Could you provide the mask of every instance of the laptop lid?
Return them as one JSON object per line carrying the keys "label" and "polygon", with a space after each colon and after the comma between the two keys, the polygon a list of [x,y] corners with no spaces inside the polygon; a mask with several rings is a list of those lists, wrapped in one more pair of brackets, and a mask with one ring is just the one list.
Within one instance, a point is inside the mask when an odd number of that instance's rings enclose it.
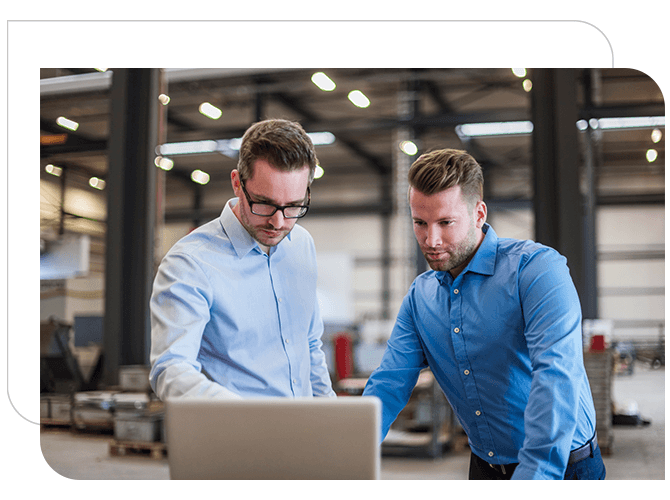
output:
{"label": "laptop lid", "polygon": [[381,402],[375,397],[340,397],[336,398],[282,398],[227,400],[187,398],[168,400],[165,406],[165,426],[170,479],[350,479],[380,479],[380,450],[378,442],[380,432]]}

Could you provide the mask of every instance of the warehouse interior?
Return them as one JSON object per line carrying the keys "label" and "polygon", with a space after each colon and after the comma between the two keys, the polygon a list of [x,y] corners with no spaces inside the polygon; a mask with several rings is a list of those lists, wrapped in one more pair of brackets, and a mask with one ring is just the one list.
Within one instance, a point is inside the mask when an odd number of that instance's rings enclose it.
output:
{"label": "warehouse interior", "polygon": [[[412,280],[428,268],[415,242],[408,210],[406,171],[421,153],[448,147],[467,150],[482,164],[489,221],[499,236],[535,240],[556,248],[566,257],[582,304],[585,361],[598,413],[598,436],[610,479],[665,479],[665,314],[664,275],[665,111],[662,93],[651,77],[633,69],[468,69],[329,68],[261,69],[168,68],[164,69],[44,68],[40,71],[40,203],[41,439],[43,456],[51,468],[64,477],[84,479],[167,479],[169,475],[160,404],[148,385],[149,340],[148,301],[156,268],[170,247],[193,229],[217,217],[231,196],[230,173],[236,167],[239,139],[250,124],[269,117],[298,120],[315,142],[320,171],[312,186],[309,214],[299,222],[314,237],[319,267],[318,291],[325,328],[323,342],[334,387],[340,396],[360,396],[367,376],[378,366],[398,308]],[[428,370],[420,378],[411,399],[382,446],[382,479],[467,479],[467,440]],[[149,437],[126,439],[129,427],[148,432]]]}

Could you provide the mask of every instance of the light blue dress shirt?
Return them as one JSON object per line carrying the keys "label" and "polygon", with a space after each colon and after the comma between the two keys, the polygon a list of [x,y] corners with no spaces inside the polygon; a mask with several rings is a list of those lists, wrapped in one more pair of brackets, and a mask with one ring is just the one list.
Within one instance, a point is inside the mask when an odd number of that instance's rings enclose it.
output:
{"label": "light blue dress shirt", "polygon": [[323,325],[316,296],[317,268],[315,245],[308,231],[296,224],[288,236],[266,254],[244,228],[232,211],[237,199],[227,202],[220,217],[196,229],[176,243],[162,260],[155,279],[150,303],[152,340],[150,383],[159,398],[192,396],[240,398],[334,396],[322,346]]}
{"label": "light blue dress shirt", "polygon": [[554,250],[536,243],[498,237],[490,225],[484,224],[485,237],[474,257],[455,279],[447,272],[428,271],[416,278],[403,302],[380,366],[369,378],[363,395],[379,397],[383,403],[382,440],[390,426],[407,402],[421,370],[429,366],[468,436],[471,451],[489,463],[500,464],[519,463],[512,479],[562,479],[570,452],[588,442],[595,433],[595,410],[583,362],[580,303],[564,257]]}

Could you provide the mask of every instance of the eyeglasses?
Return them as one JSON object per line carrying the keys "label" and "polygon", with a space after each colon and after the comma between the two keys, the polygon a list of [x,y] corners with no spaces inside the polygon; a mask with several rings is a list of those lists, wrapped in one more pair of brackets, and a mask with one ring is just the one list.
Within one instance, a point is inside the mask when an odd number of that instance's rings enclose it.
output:
{"label": "eyeglasses", "polygon": [[307,204],[305,205],[298,205],[280,206],[268,203],[261,203],[252,201],[244,185],[243,181],[240,182],[244,194],[250,207],[251,212],[256,215],[266,217],[272,217],[279,209],[282,213],[284,218],[289,219],[295,219],[304,217],[308,211],[311,198],[310,187],[307,188],[306,200]]}

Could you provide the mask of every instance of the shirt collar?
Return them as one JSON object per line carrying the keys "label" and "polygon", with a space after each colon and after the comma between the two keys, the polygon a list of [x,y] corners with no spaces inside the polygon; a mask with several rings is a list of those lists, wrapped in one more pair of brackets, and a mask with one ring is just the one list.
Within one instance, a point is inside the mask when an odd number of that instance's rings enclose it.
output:
{"label": "shirt collar", "polygon": [[481,229],[485,234],[484,239],[474,256],[463,271],[465,272],[470,271],[486,275],[494,275],[497,250],[498,243],[498,239],[497,235],[491,226],[486,222]]}
{"label": "shirt collar", "polygon": [[[494,275],[498,243],[498,239],[497,235],[491,226],[486,222],[482,228],[485,236],[474,256],[468,264],[458,276],[462,276],[468,272],[473,272],[485,275]],[[443,284],[447,283],[451,283],[454,279],[448,271],[436,272],[436,276]]]}
{"label": "shirt collar", "polygon": [[[238,219],[231,209],[239,202],[239,198],[231,198],[225,205],[219,219],[222,227],[229,239],[235,251],[239,258],[246,256],[249,252],[256,248],[258,252],[264,253],[255,239],[254,240]],[[290,241],[292,231],[285,237]],[[276,246],[281,246],[283,241]]]}

